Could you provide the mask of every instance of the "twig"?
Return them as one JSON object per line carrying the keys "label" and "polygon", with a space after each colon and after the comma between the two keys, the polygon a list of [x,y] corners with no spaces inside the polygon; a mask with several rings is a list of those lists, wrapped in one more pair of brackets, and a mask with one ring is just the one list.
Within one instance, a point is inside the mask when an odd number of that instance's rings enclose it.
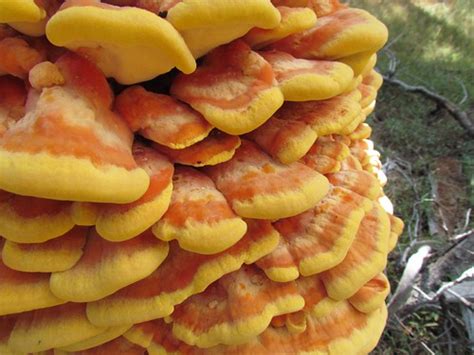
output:
{"label": "twig", "polygon": [[419,286],[415,285],[412,286],[412,289],[419,293],[426,301],[420,302],[418,303],[422,304],[431,303],[436,303],[444,292],[447,292],[451,294],[467,307],[472,308],[473,304],[468,300],[464,297],[451,289],[454,286],[461,283],[466,280],[474,277],[474,266],[463,272],[458,278],[450,282],[445,283],[435,292],[430,295],[423,291]]}
{"label": "twig", "polygon": [[452,237],[451,240],[454,241],[461,241],[465,238],[469,236],[474,233],[474,230],[472,229],[462,233],[461,233]]}
{"label": "twig", "polygon": [[[405,332],[410,336],[414,338],[415,337],[412,331],[406,326],[405,325],[399,317],[395,315],[395,318],[396,320]],[[426,344],[426,343],[420,340],[420,343],[425,350],[430,354],[432,355],[436,355]]]}
{"label": "twig", "polygon": [[394,294],[389,303],[388,307],[391,314],[395,314],[406,302],[410,297],[414,282],[422,267],[424,263],[425,259],[429,257],[431,251],[431,247],[425,245],[419,248],[418,251],[409,258],[397,288],[394,293]]}
{"label": "twig", "polygon": [[462,232],[466,231],[467,227],[469,226],[470,221],[470,217],[472,210],[473,209],[469,208],[466,213],[465,222],[461,231]]}
{"label": "twig", "polygon": [[384,52],[387,56],[389,58],[388,71],[386,75],[390,77],[393,77],[395,74],[396,73],[399,62],[399,61],[394,52],[387,48],[386,49],[385,47]]}
{"label": "twig", "polygon": [[400,39],[405,33],[405,31],[400,33],[394,38],[395,39],[390,40],[388,44],[384,47],[384,50],[388,50],[391,46],[398,42]]}
{"label": "twig", "polygon": [[456,279],[450,282],[443,284],[436,292],[434,298],[435,298],[439,297],[442,293],[448,290],[454,286],[460,283],[469,278],[473,278],[474,276],[474,266],[466,270]]}
{"label": "twig", "polygon": [[404,90],[408,92],[419,93],[432,100],[445,109],[453,118],[457,120],[460,125],[467,131],[470,136],[474,137],[474,122],[472,118],[466,112],[461,110],[458,106],[449,100],[445,97],[430,90],[423,86],[413,86],[406,83],[398,79],[385,75],[384,79],[387,83],[401,87]]}
{"label": "twig", "polygon": [[463,95],[462,99],[458,102],[458,105],[461,105],[465,103],[469,96],[467,89],[464,83],[464,82],[459,79],[456,79],[457,81],[460,85],[462,89]]}
{"label": "twig", "polygon": [[455,297],[462,303],[467,307],[472,308],[472,303],[464,297],[456,292],[450,289],[447,289],[446,291]]}

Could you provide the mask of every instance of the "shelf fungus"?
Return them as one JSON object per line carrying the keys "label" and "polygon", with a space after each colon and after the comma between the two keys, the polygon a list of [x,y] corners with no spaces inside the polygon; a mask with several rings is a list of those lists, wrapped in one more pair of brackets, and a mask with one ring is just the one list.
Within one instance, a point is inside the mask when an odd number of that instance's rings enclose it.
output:
{"label": "shelf fungus", "polygon": [[337,265],[331,269],[326,271],[322,274],[322,278],[330,297],[336,300],[341,300],[346,299],[354,295],[364,284],[377,275],[385,268],[387,260],[389,236],[390,234],[390,222],[387,213],[375,203],[373,209],[367,213],[361,223],[354,240],[344,259]]}
{"label": "shelf fungus", "polygon": [[375,101],[377,94],[378,90],[379,90],[383,83],[383,76],[374,70],[373,70],[364,77],[362,83],[358,86],[358,90],[362,93],[361,104],[361,108],[365,109],[371,105]]}
{"label": "shelf fungus", "polygon": [[292,34],[297,33],[312,28],[315,24],[317,20],[315,14],[311,9],[303,7],[298,7],[278,6],[277,9],[280,13],[281,17],[280,23],[275,27],[270,29],[266,29],[255,27],[250,30],[242,39],[251,47],[255,49],[260,49],[270,44],[286,37]]}
{"label": "shelf fungus", "polygon": [[[65,79],[65,85],[45,88],[40,92],[31,92],[26,115],[4,134],[0,141],[0,188],[18,194],[63,200],[124,203],[134,201],[144,194],[149,184],[149,178],[145,171],[137,166],[131,152],[132,134],[121,120],[110,111],[112,100],[112,93],[102,73],[90,62],[72,53],[67,53],[55,62]],[[43,184],[37,184],[39,178]]]}
{"label": "shelf fungus", "polygon": [[223,252],[211,255],[194,254],[179,248],[177,244],[171,244],[169,254],[165,262],[148,277],[121,290],[112,295],[88,304],[87,309],[88,318],[95,324],[101,326],[115,326],[124,324],[137,323],[168,316],[172,314],[175,306],[194,294],[204,291],[206,287],[226,274],[239,269],[244,264],[251,264],[273,250],[278,244],[279,234],[273,229],[268,221],[247,221],[248,229],[246,235],[237,243]]}
{"label": "shelf fungus", "polygon": [[190,73],[195,70],[196,64],[182,37],[169,22],[150,12],[136,7],[118,7],[102,3],[98,0],[85,1],[79,0],[67,0],[48,22],[46,28],[46,34],[49,41],[55,45],[68,48],[86,57],[97,65],[107,77],[112,77],[122,84],[132,84],[151,79],[161,74],[166,73],[176,67],[185,73]]}
{"label": "shelf fungus", "polygon": [[0,222],[0,234],[6,239],[13,242],[22,243],[42,243],[61,236],[71,230],[74,226],[70,211],[71,206],[71,202],[46,199],[17,195],[0,190]]}
{"label": "shelf fungus", "polygon": [[152,355],[166,353],[194,354],[221,353],[255,354],[284,352],[291,353],[296,351],[323,354],[332,353],[336,354],[367,353],[374,348],[382,332],[387,316],[387,310],[384,306],[369,314],[362,313],[353,308],[348,302],[341,302],[331,313],[320,319],[310,317],[307,321],[307,326],[305,331],[296,334],[291,332],[285,327],[269,327],[259,336],[242,345],[219,345],[206,349],[190,346],[180,341],[173,336],[170,325],[161,320],[152,321],[145,327],[141,327],[137,331],[142,339],[151,339],[147,348],[148,353]]}
{"label": "shelf fungus", "polygon": [[189,166],[200,167],[218,165],[231,159],[235,153],[236,149],[240,146],[241,142],[239,136],[234,136],[221,132],[217,130],[213,130],[206,138],[188,147],[181,149],[174,149],[154,143],[153,146],[158,151],[167,156],[175,163]]}
{"label": "shelf fungus", "polygon": [[239,40],[218,48],[214,50],[205,57],[203,64],[191,75],[180,75],[174,80],[170,90],[171,94],[190,105],[196,110],[200,112],[209,123],[226,133],[236,135],[247,133],[253,130],[262,124],[282,105],[284,100],[283,95],[276,83],[275,77],[270,64],[243,42]]}
{"label": "shelf fungus", "polygon": [[169,248],[167,244],[156,239],[150,230],[130,240],[119,242],[112,242],[102,239],[92,228],[88,235],[83,254],[79,261],[71,269],[52,273],[50,280],[51,291],[59,298],[67,301],[78,302],[87,302],[99,300],[129,285],[146,278],[155,271],[166,258]]}
{"label": "shelf fungus", "polygon": [[289,165],[285,165],[275,162],[267,155],[258,149],[255,144],[248,141],[243,141],[241,146],[231,160],[213,167],[206,168],[206,172],[213,180],[218,188],[224,195],[230,203],[234,211],[239,215],[246,218],[267,219],[272,220],[296,215],[316,205],[328,193],[329,185],[325,177],[300,163],[296,162]]}
{"label": "shelf fungus", "polygon": [[343,63],[331,61],[300,59],[294,57],[288,53],[276,51],[265,51],[258,53],[271,65],[277,81],[286,101],[300,101],[323,100],[342,94],[346,91],[353,78],[353,72],[351,68]]}
{"label": "shelf fungus", "polygon": [[86,242],[87,229],[83,227],[76,227],[59,237],[45,242],[32,244],[24,243],[17,243],[12,241],[6,240],[2,251],[2,258],[5,265],[14,270],[32,273],[39,272],[47,273],[63,271],[72,268],[79,260],[83,254],[83,248]]}
{"label": "shelf fungus", "polygon": [[395,246],[404,226],[386,193],[381,158],[370,138],[373,130],[365,119],[373,112],[383,77],[375,71],[377,52],[387,40],[387,28],[368,12],[333,0],[0,0],[0,355],[34,355],[290,354],[367,354],[375,348],[387,320],[386,298],[391,287],[384,273],[388,254]]}
{"label": "shelf fungus", "polygon": [[[141,347],[128,341],[122,336],[121,336],[99,345],[94,347],[81,350],[70,350],[64,351],[55,349],[54,352],[55,355],[93,355],[114,354],[137,355],[143,355],[145,350]],[[67,349],[71,349],[68,346]],[[85,342],[89,343],[87,340]]]}
{"label": "shelf fungus", "polygon": [[[334,12],[326,16],[319,18],[314,27],[303,32],[289,36],[281,40],[270,45],[270,48],[287,52],[298,58],[319,59],[334,60],[366,52],[374,53],[378,50],[383,47],[388,37],[388,31],[384,24],[379,21],[365,10],[353,8],[345,8]],[[371,56],[367,55],[367,64],[371,61]]]}
{"label": "shelf fungus", "polygon": [[173,188],[172,178],[174,170],[173,164],[164,156],[154,150],[139,143],[134,143],[132,150],[135,161],[139,167],[146,171],[150,179],[150,183],[146,192],[137,200],[131,203],[125,204],[101,204],[98,206],[97,217],[95,220],[96,229],[99,235],[105,239],[116,242],[131,239],[144,232],[159,220],[167,210],[171,200],[171,196]]}
{"label": "shelf fungus", "polygon": [[90,323],[86,316],[86,305],[79,303],[67,303],[62,305],[24,313],[19,315],[9,337],[8,346],[14,351],[22,353],[33,353],[61,347],[76,343],[103,333],[108,328],[97,327]]}
{"label": "shelf fungus", "polygon": [[19,31],[31,36],[39,36],[44,34],[44,29],[47,13],[45,8],[40,5],[46,1],[25,0],[7,1],[9,0],[0,2],[0,23],[2,24],[6,23]]}
{"label": "shelf fungus", "polygon": [[167,95],[157,94],[146,90],[142,87],[138,86],[134,86],[125,90],[116,98],[115,105],[115,109],[123,118],[127,123],[131,130],[154,142],[172,149],[182,149],[192,145],[204,139],[209,134],[213,127],[202,117],[202,115],[185,104]]}
{"label": "shelf fungus", "polygon": [[330,136],[326,136],[324,137],[320,137],[305,155],[301,158],[300,162],[324,175],[331,173],[336,173],[342,169],[342,162],[350,155],[350,149],[346,144],[337,141]]}
{"label": "shelf fungus", "polygon": [[284,164],[289,164],[297,161],[308,152],[318,138],[317,134],[307,123],[289,119],[285,119],[285,115],[278,112],[273,116],[264,124],[260,127],[245,136],[259,145],[259,147],[276,160]]}
{"label": "shelf fungus", "polygon": [[322,272],[336,266],[342,262],[351,247],[360,225],[367,211],[371,209],[372,203],[366,198],[343,188],[335,187],[314,208],[294,217],[279,220],[273,224],[281,236],[279,246],[270,254],[257,261],[257,265],[264,270],[270,279],[279,282],[284,282],[296,279],[300,275],[307,276]]}
{"label": "shelf fungus", "polygon": [[299,294],[295,283],[275,283],[269,280],[257,267],[245,266],[239,270],[226,275],[211,285],[203,292],[191,297],[181,304],[177,306],[171,317],[174,336],[188,344],[203,348],[208,348],[220,344],[242,344],[265,331],[274,316],[295,312],[303,308],[305,300]]}
{"label": "shelf fungus", "polygon": [[349,93],[344,94],[325,100],[298,102],[286,102],[277,113],[277,117],[290,120],[294,120],[304,122],[314,130],[318,136],[324,136],[332,134],[338,134],[342,129],[348,125],[361,114],[360,100],[361,96],[358,91],[353,91]]}
{"label": "shelf fungus", "polygon": [[[49,287],[49,274],[45,273],[40,273],[22,272],[8,268],[0,257],[0,316],[24,312],[32,310],[50,307],[65,303],[66,302],[56,297],[51,291]],[[0,246],[3,243],[0,240]]]}
{"label": "shelf fungus", "polygon": [[182,249],[201,254],[213,254],[221,252],[238,242],[244,235],[247,229],[246,223],[234,213],[224,197],[216,188],[211,179],[204,174],[192,168],[178,167],[173,177],[174,187],[170,205],[163,218],[154,225],[152,229],[156,237],[165,241],[176,239]]}
{"label": "shelf fungus", "polygon": [[281,20],[280,12],[271,4],[270,0],[251,0],[246,2],[244,7],[239,2],[231,1],[209,0],[182,0],[168,10],[166,18],[181,34],[190,50],[196,58],[200,57],[220,45],[228,43],[245,35],[248,31],[254,27],[269,29],[277,27]]}
{"label": "shelf fungus", "polygon": [[382,272],[374,277],[361,287],[353,296],[349,298],[349,302],[359,311],[365,313],[370,313],[383,306],[386,298],[390,291],[390,285],[388,279]]}

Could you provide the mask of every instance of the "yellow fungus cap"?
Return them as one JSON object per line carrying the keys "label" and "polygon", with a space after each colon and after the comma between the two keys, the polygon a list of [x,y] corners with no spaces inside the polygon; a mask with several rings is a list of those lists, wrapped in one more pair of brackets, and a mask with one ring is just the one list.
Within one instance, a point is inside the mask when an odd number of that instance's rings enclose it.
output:
{"label": "yellow fungus cap", "polygon": [[304,312],[316,319],[320,319],[332,313],[339,306],[341,301],[332,300],[328,295],[325,287],[320,275],[312,275],[314,276],[300,277],[296,282],[299,292],[303,296],[305,303]]}
{"label": "yellow fungus cap", "polygon": [[[345,257],[357,233],[360,224],[365,214],[372,206],[371,201],[344,188],[333,188],[314,208],[296,216],[279,220],[273,224],[282,237],[280,243],[285,247],[280,247],[257,262],[258,266],[264,270],[270,278],[276,281],[285,281],[286,276],[292,268],[298,269],[300,274],[304,276],[312,275],[329,269],[339,264]],[[294,276],[298,276],[297,272]]]}
{"label": "yellow fungus cap", "polygon": [[295,333],[290,331],[285,327],[270,327],[257,337],[242,345],[220,345],[206,349],[190,346],[180,341],[173,336],[171,326],[160,320],[150,322],[149,326],[140,329],[144,337],[152,339],[147,349],[150,355],[163,354],[203,354],[210,353],[223,354],[236,353],[245,355],[271,353],[293,353],[334,354],[369,353],[376,344],[384,328],[387,317],[387,310],[384,306],[369,314],[359,312],[347,302],[340,302],[329,314],[322,318],[308,317],[306,328],[303,332]]}
{"label": "yellow fungus cap", "polygon": [[137,200],[128,204],[101,204],[99,213],[95,223],[98,234],[105,239],[112,241],[122,241],[130,239],[144,232],[148,229],[161,218],[168,208],[171,199],[171,195],[173,187],[172,183],[172,179],[174,168],[167,158],[154,150],[141,144],[136,142],[131,149],[135,160],[138,166],[147,172],[150,178],[150,183],[146,192]]}
{"label": "yellow fungus cap", "polygon": [[174,188],[170,205],[163,217],[153,226],[152,230],[155,236],[164,241],[177,240],[181,248],[197,253],[206,254],[212,254],[220,252],[230,247],[239,241],[244,235],[247,229],[246,223],[234,213],[222,194],[218,191],[210,178],[198,171],[190,168],[178,167],[173,177]]}
{"label": "yellow fungus cap", "polygon": [[56,12],[63,1],[61,0],[17,0],[13,1],[5,0],[0,3],[0,23],[6,23],[17,31],[29,36],[36,37],[44,36],[46,24],[50,16]]}
{"label": "yellow fungus cap", "polygon": [[349,298],[349,302],[359,311],[365,313],[370,313],[383,306],[386,298],[390,291],[390,285],[388,280],[384,273],[380,273],[370,280],[357,291],[353,296]]}
{"label": "yellow fungus cap", "polygon": [[364,75],[368,71],[372,70],[376,63],[376,59],[377,57],[375,53],[371,52],[362,52],[353,55],[338,59],[338,62],[344,63],[352,68],[355,77],[359,75]]}
{"label": "yellow fungus cap", "polygon": [[346,144],[337,141],[330,136],[320,137],[301,160],[302,163],[324,175],[337,172],[341,169],[341,162],[349,156],[350,152],[349,148]]}
{"label": "yellow fungus cap", "polygon": [[137,166],[131,152],[132,134],[123,122],[110,109],[112,101],[112,94],[104,75],[91,63],[74,53],[68,53],[60,57],[56,63],[65,80],[65,85],[44,88],[39,95],[32,95],[34,99],[25,116],[2,136],[0,143],[0,188],[17,194],[61,200],[122,203],[134,201],[144,194],[149,184],[149,178],[145,171]]}
{"label": "yellow fungus cap", "polygon": [[231,160],[213,167],[206,168],[206,172],[214,181],[218,189],[222,192],[238,215],[248,218],[267,219],[278,219],[296,215],[316,205],[328,193],[329,185],[325,177],[302,164],[297,162],[287,165],[275,162],[252,142],[243,140],[242,145]]}
{"label": "yellow fungus cap", "polygon": [[30,22],[32,23],[37,22],[43,19],[46,15],[45,10],[38,6],[34,0],[16,0],[14,1],[6,0],[0,2],[0,23]]}
{"label": "yellow fungus cap", "polygon": [[357,127],[353,132],[349,134],[349,137],[353,140],[367,139],[371,136],[372,132],[372,129],[368,124],[364,123],[360,123]]}
{"label": "yellow fungus cap", "polygon": [[330,99],[317,101],[295,102],[285,102],[281,109],[277,111],[275,117],[290,120],[294,120],[303,122],[310,126],[316,133],[319,137],[331,134],[337,133],[351,122],[361,113],[361,108],[359,103],[360,94],[357,90],[349,93],[337,96]]}
{"label": "yellow fungus cap", "polygon": [[341,300],[346,299],[352,296],[367,282],[381,272],[386,266],[388,250],[388,243],[390,232],[390,224],[388,215],[378,204],[374,204],[374,208],[365,216],[360,225],[359,229],[352,245],[344,259],[340,264],[322,274],[322,278],[330,297],[336,300]]}
{"label": "yellow fungus cap", "polygon": [[[75,351],[65,351],[54,349],[54,355],[96,355],[113,354],[136,355],[143,355],[144,348],[129,342],[125,337],[121,336],[102,344],[97,346],[93,348],[83,350]],[[101,338],[102,334],[98,334],[100,335],[94,338]],[[88,340],[85,340],[84,343],[88,343]],[[114,329],[120,329],[118,327]]]}
{"label": "yellow fungus cap", "polygon": [[295,283],[275,283],[268,279],[263,272],[252,266],[245,266],[236,271],[224,276],[210,286],[202,293],[191,297],[177,307],[171,316],[174,336],[188,344],[203,348],[208,348],[220,344],[242,344],[263,332],[270,324],[272,317],[297,311],[304,307],[304,299],[299,294]]}
{"label": "yellow fungus cap", "polygon": [[349,8],[339,10],[329,15],[318,19],[315,26],[311,29],[288,37],[272,44],[270,48],[287,52],[299,58],[336,59],[347,57],[363,52],[369,52],[373,53],[382,48],[388,38],[388,31],[384,24],[378,20],[365,10],[353,8]]}
{"label": "yellow fungus cap", "polygon": [[66,233],[60,237],[41,243],[33,244],[21,244],[6,240],[2,253],[2,257],[5,264],[11,268],[20,271],[33,273],[36,272],[55,272],[67,270],[74,266],[81,257],[83,253],[83,248],[86,242],[87,228],[77,227]]}
{"label": "yellow fungus cap", "polygon": [[241,141],[239,136],[233,136],[214,129],[205,139],[182,149],[174,149],[154,143],[153,146],[156,150],[169,157],[171,161],[179,164],[198,167],[218,165],[231,159],[234,155],[236,150],[240,145]]}
{"label": "yellow fungus cap", "polygon": [[372,70],[367,74],[363,78],[362,83],[358,86],[358,90],[360,91],[362,95],[361,102],[361,106],[364,108],[368,107],[376,98],[378,90],[379,90],[383,83],[383,76],[374,70]]}
{"label": "yellow fungus cap", "polygon": [[70,214],[71,202],[51,200],[12,194],[4,191],[0,191],[0,219],[2,222],[0,225],[0,233],[4,238],[13,242],[22,243],[41,243],[60,236],[72,229],[74,224]]}
{"label": "yellow fungus cap", "polygon": [[288,36],[294,33],[297,33],[313,27],[316,22],[316,15],[311,9],[300,7],[295,8],[284,6],[279,6],[277,8],[281,16],[281,20],[277,27],[269,29],[258,28],[256,27],[252,29],[242,38],[247,44],[253,48],[258,49],[265,47],[265,46]]}
{"label": "yellow fungus cap", "polygon": [[123,91],[115,100],[115,109],[127,123],[131,130],[161,145],[174,149],[182,149],[192,145],[204,139],[210,132],[213,127],[206,121],[200,113],[194,110],[187,105],[167,95],[157,94],[146,90],[140,86],[133,86]]}
{"label": "yellow fungus cap", "polygon": [[285,119],[284,115],[278,113],[278,112],[260,127],[246,135],[246,138],[252,140],[259,145],[259,147],[276,160],[284,164],[289,164],[297,161],[306,154],[317,139],[317,134],[307,123],[289,119]]}
{"label": "yellow fungus cap", "polygon": [[87,309],[88,318],[95,324],[105,326],[112,326],[142,322],[170,315],[173,311],[175,305],[179,304],[192,295],[204,291],[206,287],[226,274],[239,269],[243,263],[250,264],[272,251],[278,243],[279,236],[268,221],[247,221],[248,229],[246,235],[233,246],[220,253],[211,255],[194,254],[183,250],[175,243],[171,244],[169,255],[163,264],[148,277],[119,291],[112,295],[98,301],[89,303]]}
{"label": "yellow fungus cap", "polygon": [[165,20],[151,12],[142,9],[130,7],[116,7],[95,1],[81,5],[74,1],[67,1],[62,7],[47,23],[46,34],[50,42],[57,46],[65,47],[80,53],[94,62],[104,73],[108,77],[112,77],[122,84],[131,84],[151,79],[176,67],[185,73],[192,73],[197,65],[179,33]]}
{"label": "yellow fungus cap", "polygon": [[330,183],[335,186],[340,186],[350,190],[373,201],[377,199],[382,194],[382,190],[378,182],[375,177],[371,174],[364,171],[348,170],[346,171],[342,171],[332,174],[328,174],[327,177]]}
{"label": "yellow fungus cap", "polygon": [[12,350],[24,353],[31,353],[43,351],[76,343],[98,335],[106,330],[106,328],[97,327],[93,325],[87,320],[85,311],[86,305],[78,303],[66,303],[66,304],[50,308],[24,313],[19,316],[11,333],[9,338],[8,345]]}
{"label": "yellow fungus cap", "polygon": [[11,269],[5,265],[0,257],[0,316],[55,306],[65,302],[54,296],[49,287],[49,274],[45,273],[36,273],[22,272]]}
{"label": "yellow fungus cap", "polygon": [[97,335],[69,345],[60,348],[58,349],[66,352],[71,353],[81,352],[85,350],[96,351],[100,349],[96,349],[106,343],[113,340],[118,338],[122,335],[132,327],[132,325],[123,325],[125,326],[109,327],[103,332]]}
{"label": "yellow fungus cap", "polygon": [[388,245],[389,251],[392,251],[395,247],[397,243],[399,237],[402,233],[404,228],[404,222],[399,218],[393,215],[389,214],[390,222],[390,230],[389,247]]}
{"label": "yellow fungus cap", "polygon": [[273,71],[284,96],[286,101],[300,101],[323,100],[339,95],[345,92],[353,79],[353,71],[349,66],[339,62],[298,59],[287,53],[275,51],[259,52],[272,66]]}
{"label": "yellow fungus cap", "polygon": [[88,236],[83,255],[79,261],[71,268],[65,271],[52,273],[50,281],[51,291],[60,298],[68,301],[79,302],[95,301],[113,293],[118,290],[147,277],[158,268],[168,254],[168,244],[158,240],[148,231],[130,240],[112,243],[103,239],[92,229]]}
{"label": "yellow fungus cap", "polygon": [[71,208],[71,216],[73,221],[76,225],[83,226],[93,226],[95,225],[100,212],[100,204],[93,203],[87,202],[73,202]]}
{"label": "yellow fungus cap", "polygon": [[170,89],[171,94],[190,105],[196,110],[200,112],[208,122],[222,131],[234,135],[239,135],[252,131],[262,124],[282,105],[284,100],[283,95],[276,84],[274,74],[270,64],[243,42],[239,40],[227,45],[219,47],[207,55],[202,65],[191,75],[180,75],[174,80]]}
{"label": "yellow fungus cap", "polygon": [[244,2],[232,0],[228,1],[212,0],[183,0],[169,10],[166,18],[180,33],[196,59],[222,44],[228,43],[242,36],[254,27],[268,29],[277,27],[281,19],[280,12],[271,4],[270,0],[252,0]]}

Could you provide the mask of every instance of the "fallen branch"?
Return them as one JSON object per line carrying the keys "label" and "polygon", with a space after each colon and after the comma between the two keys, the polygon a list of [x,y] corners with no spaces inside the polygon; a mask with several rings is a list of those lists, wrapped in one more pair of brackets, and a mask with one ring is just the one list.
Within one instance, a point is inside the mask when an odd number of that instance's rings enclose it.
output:
{"label": "fallen branch", "polygon": [[399,309],[405,305],[410,296],[417,277],[424,263],[425,259],[429,257],[431,251],[430,247],[425,245],[419,248],[418,251],[409,258],[397,288],[395,291],[393,296],[390,300],[388,307],[390,313],[395,314]]}
{"label": "fallen branch", "polygon": [[383,76],[386,83],[398,86],[404,90],[404,91],[422,94],[424,96],[434,101],[441,107],[445,109],[453,118],[457,120],[460,125],[467,131],[470,136],[474,137],[474,120],[469,116],[467,112],[463,110],[445,97],[434,92],[422,86],[416,86],[410,85],[398,79],[394,78],[390,76]]}
{"label": "fallen branch", "polygon": [[439,256],[427,269],[426,278],[422,282],[423,289],[428,290],[433,290],[440,286],[441,282],[445,276],[454,272],[461,272],[471,267],[473,258],[471,253],[474,249],[474,232],[471,231],[470,233],[452,242],[448,247],[443,250],[437,251]]}

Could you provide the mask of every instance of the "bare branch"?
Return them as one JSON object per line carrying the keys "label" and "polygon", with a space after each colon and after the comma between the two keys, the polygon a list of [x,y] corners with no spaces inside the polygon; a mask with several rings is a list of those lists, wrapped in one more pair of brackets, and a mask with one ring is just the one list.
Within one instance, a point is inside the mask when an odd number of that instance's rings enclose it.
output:
{"label": "bare branch", "polygon": [[470,217],[472,210],[473,209],[469,208],[466,213],[465,222],[461,231],[462,232],[466,231],[467,227],[469,226],[470,221]]}
{"label": "bare branch", "polygon": [[474,276],[474,266],[466,270],[456,279],[450,282],[443,284],[436,292],[434,298],[438,297],[444,292],[448,290],[455,285],[460,283],[469,278],[473,278]]}
{"label": "bare branch", "polygon": [[426,274],[426,278],[422,285],[424,290],[433,290],[439,287],[440,282],[444,277],[444,276],[453,272],[461,273],[463,271],[471,267],[473,258],[471,252],[474,248],[474,233],[470,233],[460,238],[459,238],[448,247],[438,252],[439,257],[429,266]]}
{"label": "bare branch", "polygon": [[418,251],[409,258],[397,288],[395,292],[388,305],[389,311],[392,314],[396,313],[406,302],[409,298],[411,294],[414,282],[421,269],[423,265],[425,260],[429,257],[431,251],[431,247],[425,245],[419,248]]}
{"label": "bare branch", "polygon": [[424,96],[434,101],[448,112],[452,117],[456,119],[461,126],[467,131],[470,136],[474,137],[474,121],[466,112],[461,110],[458,106],[449,100],[445,97],[430,90],[423,86],[413,86],[406,83],[398,79],[393,78],[385,74],[384,79],[387,83],[398,86],[404,90],[404,91],[422,94]]}
{"label": "bare branch", "polygon": [[402,37],[404,34],[405,36],[405,31],[400,33],[396,36],[396,37],[389,41],[389,42],[384,48],[384,50],[388,50],[391,46],[398,42]]}
{"label": "bare branch", "polygon": [[458,105],[460,105],[464,104],[469,97],[469,95],[466,87],[464,83],[464,82],[459,79],[457,79],[457,81],[461,87],[463,93],[463,97],[462,98],[458,103]]}
{"label": "bare branch", "polygon": [[449,289],[446,289],[446,291],[455,297],[462,303],[467,307],[472,308],[472,303],[464,297],[453,290]]}

